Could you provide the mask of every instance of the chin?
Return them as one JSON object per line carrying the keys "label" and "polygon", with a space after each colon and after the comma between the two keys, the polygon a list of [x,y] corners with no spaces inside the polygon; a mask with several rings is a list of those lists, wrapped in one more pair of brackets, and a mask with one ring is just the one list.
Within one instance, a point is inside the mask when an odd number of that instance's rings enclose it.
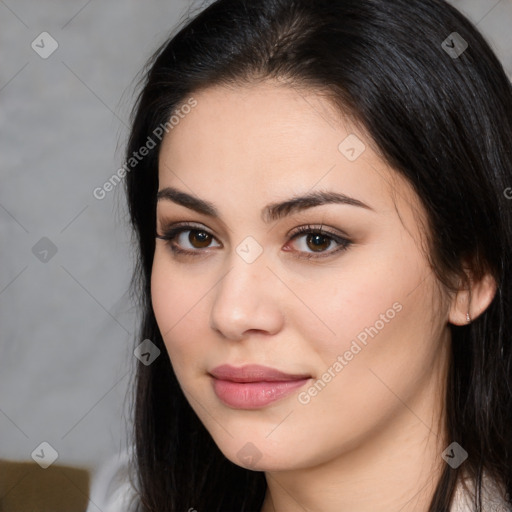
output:
{"label": "chin", "polygon": [[246,469],[256,471],[283,471],[296,468],[298,463],[297,456],[297,451],[291,446],[287,446],[281,442],[278,446],[263,437],[260,441],[257,436],[251,437],[248,436],[243,439],[235,442],[231,439],[230,445],[217,445],[226,458],[235,464]]}

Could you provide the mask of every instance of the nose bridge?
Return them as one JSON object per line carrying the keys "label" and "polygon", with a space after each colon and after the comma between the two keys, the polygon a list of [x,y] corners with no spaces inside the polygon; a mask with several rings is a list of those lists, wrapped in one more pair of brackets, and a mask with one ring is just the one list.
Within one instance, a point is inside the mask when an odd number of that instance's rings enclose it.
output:
{"label": "nose bridge", "polygon": [[229,269],[217,285],[213,301],[211,313],[211,327],[221,332],[226,336],[232,338],[242,337],[244,332],[251,329],[273,332],[280,326],[280,314],[275,294],[276,289],[268,280],[275,276],[267,269],[267,260],[262,249],[258,249],[252,240],[245,240],[234,249],[229,259]]}

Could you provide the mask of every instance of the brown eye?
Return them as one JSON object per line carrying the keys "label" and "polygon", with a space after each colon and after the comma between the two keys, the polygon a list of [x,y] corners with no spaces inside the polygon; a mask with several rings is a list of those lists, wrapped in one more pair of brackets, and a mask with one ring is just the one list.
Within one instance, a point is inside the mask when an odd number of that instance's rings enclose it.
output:
{"label": "brown eye", "polygon": [[323,229],[309,225],[299,227],[292,236],[293,243],[297,257],[309,259],[313,258],[328,257],[346,249],[353,243],[347,238]]}
{"label": "brown eye", "polygon": [[189,233],[188,240],[193,247],[200,248],[204,248],[209,246],[213,237],[208,233],[204,231],[194,230],[190,230]]}
{"label": "brown eye", "polygon": [[311,234],[307,236],[306,243],[309,248],[316,252],[320,252],[326,249],[330,246],[332,239],[326,236],[318,234]]}
{"label": "brown eye", "polygon": [[[173,252],[184,254],[199,254],[201,249],[220,246],[213,235],[204,229],[193,228],[192,226],[183,226],[172,227],[164,231],[162,235],[156,235],[156,237],[165,241],[169,246]],[[212,245],[213,241],[217,244]]]}

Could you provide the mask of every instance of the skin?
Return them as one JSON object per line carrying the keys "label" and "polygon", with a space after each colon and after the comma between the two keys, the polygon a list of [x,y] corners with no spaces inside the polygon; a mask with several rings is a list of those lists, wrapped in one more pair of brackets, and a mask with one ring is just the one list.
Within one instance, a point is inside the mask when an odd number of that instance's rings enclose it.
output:
{"label": "skin", "polygon": [[[262,512],[367,512],[426,511],[445,463],[440,454],[451,442],[445,435],[444,392],[449,359],[449,322],[463,324],[468,310],[474,319],[492,299],[492,282],[473,289],[471,297],[464,289],[452,297],[442,292],[426,258],[423,240],[426,215],[413,189],[376,154],[368,137],[332,108],[326,97],[269,81],[250,86],[212,87],[193,95],[198,104],[164,139],[159,156],[159,191],[170,186],[214,204],[220,215],[216,219],[165,199],[157,201],[157,233],[178,222],[191,222],[212,235],[203,245],[193,233],[185,231],[173,242],[199,256],[174,255],[168,242],[157,238],[151,284],[153,309],[175,372],[187,399],[225,456],[236,464],[265,473],[268,487]],[[282,399],[255,410],[236,409],[223,404],[214,393],[208,371],[225,362],[237,366],[252,363],[267,365],[288,373],[305,373],[313,377],[308,384]],[[318,190],[339,192],[366,203],[372,209],[340,204],[318,205],[267,224],[260,215],[265,205]],[[298,397],[328,370],[366,327],[373,326],[396,302],[402,307],[367,343],[306,405]],[[292,240],[291,230],[307,224],[344,236],[353,242],[344,251],[334,252],[340,245],[327,239],[319,254],[306,233]],[[355,134],[367,147],[355,161],[349,161],[337,148],[349,134]],[[264,250],[254,262],[248,264],[235,249],[249,235]],[[255,456],[250,466],[237,454],[243,447]],[[329,255],[312,259],[300,258],[303,254]]]}

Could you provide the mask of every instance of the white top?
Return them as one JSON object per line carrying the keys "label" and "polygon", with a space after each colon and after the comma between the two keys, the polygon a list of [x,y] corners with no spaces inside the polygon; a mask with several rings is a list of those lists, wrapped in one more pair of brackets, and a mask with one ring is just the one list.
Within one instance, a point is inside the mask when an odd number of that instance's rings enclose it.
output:
{"label": "white top", "polygon": [[[501,488],[491,479],[484,472],[482,484],[482,510],[485,512],[512,512],[511,506],[506,504],[504,497],[506,492]],[[468,478],[463,481],[458,483],[453,500],[453,505],[450,512],[473,512],[473,508],[471,504],[474,497],[475,489],[474,482]]]}
{"label": "white top", "polygon": [[129,481],[129,464],[131,455],[129,451],[124,451],[116,455],[106,462],[94,476],[92,480],[89,505],[86,512],[129,512],[131,500],[138,495]]}
{"label": "white top", "polygon": [[[86,512],[129,512],[132,501],[137,495],[129,480],[129,471],[130,453],[126,451],[115,456],[105,463],[93,477],[91,488],[90,502]],[[489,478],[484,473],[482,489],[482,503],[484,512],[512,512],[512,507],[506,504],[503,491]],[[460,481],[456,489],[450,512],[473,512],[471,501],[474,490],[473,482],[467,479],[465,484]]]}

